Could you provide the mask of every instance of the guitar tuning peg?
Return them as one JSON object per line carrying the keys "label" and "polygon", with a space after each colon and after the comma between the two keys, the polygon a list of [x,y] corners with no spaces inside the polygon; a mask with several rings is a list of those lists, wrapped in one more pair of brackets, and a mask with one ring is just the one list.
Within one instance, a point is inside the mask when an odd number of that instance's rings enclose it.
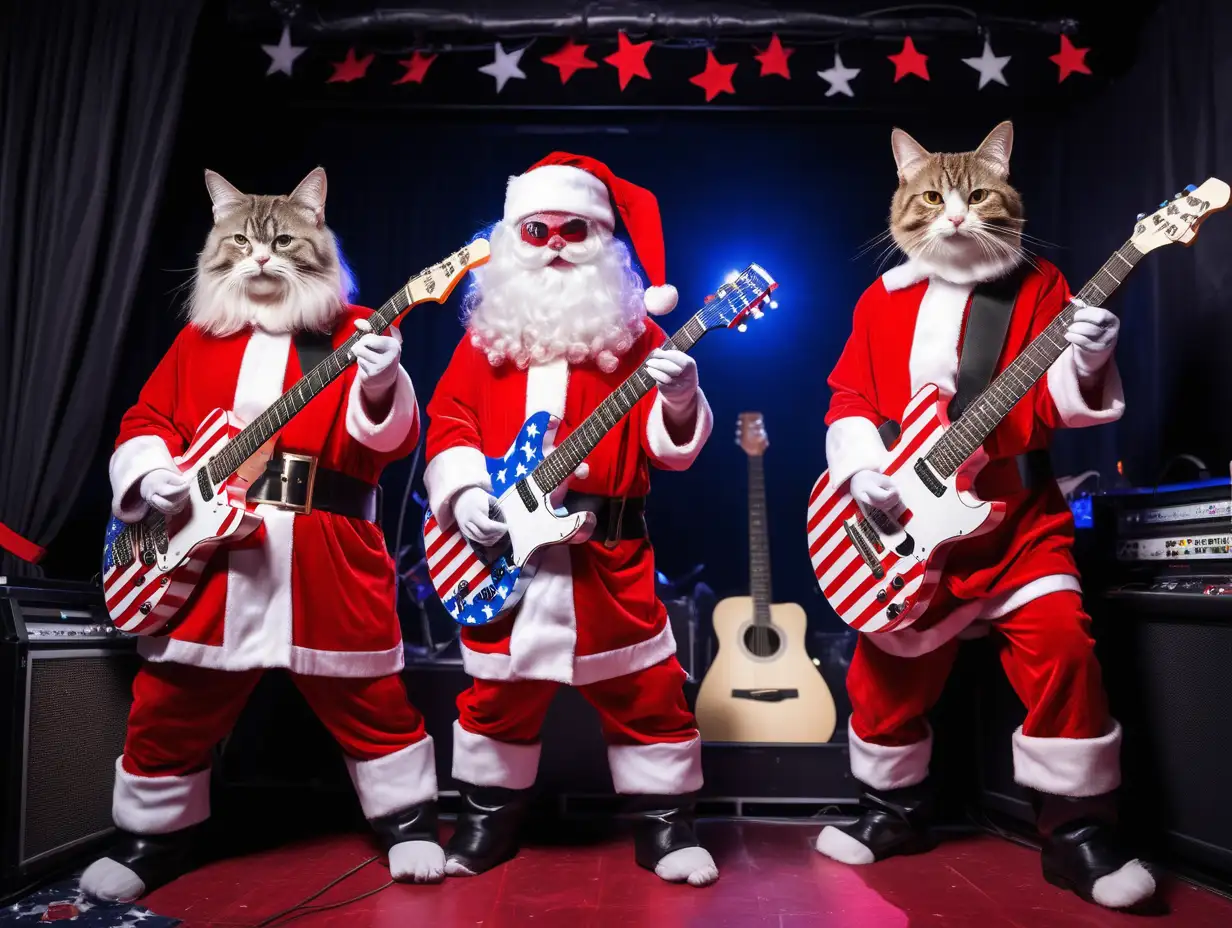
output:
{"label": "guitar tuning peg", "polygon": [[1145,213],[1139,213],[1138,215],[1137,213],[1136,221],[1140,221],[1144,219],[1145,217]]}
{"label": "guitar tuning peg", "polygon": [[1168,205],[1168,201],[1165,200],[1159,204],[1160,208],[1166,207]]}
{"label": "guitar tuning peg", "polygon": [[1184,188],[1184,193],[1192,193],[1197,189],[1196,185],[1190,184]]}

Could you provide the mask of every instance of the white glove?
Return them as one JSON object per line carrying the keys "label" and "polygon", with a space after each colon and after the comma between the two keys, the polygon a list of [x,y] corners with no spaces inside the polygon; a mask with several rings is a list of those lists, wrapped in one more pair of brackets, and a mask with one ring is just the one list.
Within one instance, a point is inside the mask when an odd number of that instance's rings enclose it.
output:
{"label": "white glove", "polygon": [[481,487],[470,487],[458,495],[453,505],[453,515],[460,532],[470,541],[481,546],[493,546],[509,531],[503,521],[497,499]]}
{"label": "white glove", "polygon": [[665,402],[679,408],[695,396],[699,383],[695,360],[686,353],[676,350],[655,349],[649,355],[645,363],[648,374],[654,379]]}
{"label": "white glove", "polygon": [[863,505],[889,512],[895,509],[900,503],[899,491],[890,478],[878,472],[866,469],[857,472],[850,478],[849,491],[852,497]]}
{"label": "white glove", "polygon": [[1073,321],[1066,330],[1065,339],[1073,345],[1075,365],[1081,379],[1088,380],[1101,370],[1111,358],[1118,340],[1120,321],[1116,315],[1100,307],[1091,306],[1076,297],[1072,301],[1078,308]]}
{"label": "white glove", "polygon": [[384,397],[393,386],[398,374],[401,347],[399,339],[391,335],[379,335],[371,332],[367,319],[360,319],[355,322],[356,329],[367,333],[352,348],[358,367],[357,375],[361,389],[367,397],[374,399]]}
{"label": "white glove", "polygon": [[173,514],[183,509],[187,502],[190,490],[190,481],[180,473],[161,467],[150,472],[143,477],[139,485],[140,496],[146,503],[163,514]]}

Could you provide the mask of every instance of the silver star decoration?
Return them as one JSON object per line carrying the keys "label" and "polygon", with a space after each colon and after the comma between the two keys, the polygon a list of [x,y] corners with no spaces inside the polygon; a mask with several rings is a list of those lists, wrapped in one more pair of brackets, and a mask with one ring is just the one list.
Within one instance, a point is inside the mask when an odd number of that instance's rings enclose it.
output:
{"label": "silver star decoration", "polygon": [[307,47],[292,46],[288,27],[284,26],[279,43],[275,45],[263,45],[262,48],[271,59],[267,72],[266,77],[279,72],[291,76],[294,61],[305,51]]}
{"label": "silver star decoration", "polygon": [[519,463],[516,467],[515,472],[515,476],[519,477],[523,476],[527,473],[527,469],[523,465]]}
{"label": "silver star decoration", "polygon": [[844,65],[837,50],[834,56],[834,65],[829,69],[816,72],[819,77],[828,82],[829,86],[825,96],[829,97],[840,93],[854,98],[854,93],[850,85],[851,81],[860,73],[861,69],[849,68]]}
{"label": "silver star decoration", "polygon": [[536,437],[538,434],[538,430],[536,425],[532,423],[527,427],[526,434],[530,437]]}
{"label": "silver star decoration", "polygon": [[486,618],[491,618],[493,615],[493,611],[491,607],[487,605],[485,605],[482,610]]}
{"label": "silver star decoration", "polygon": [[500,469],[497,474],[497,482],[502,483],[506,482],[507,478],[507,469]]}
{"label": "silver star decoration", "polygon": [[495,58],[492,63],[481,67],[477,70],[496,79],[496,92],[500,93],[509,79],[525,79],[526,75],[522,71],[519,66],[520,59],[528,46],[508,53],[504,50],[502,44],[498,42],[494,46]]}
{"label": "silver star decoration", "polygon": [[532,445],[528,441],[521,447],[527,460],[533,459],[535,451]]}
{"label": "silver star decoration", "polygon": [[981,57],[975,58],[968,58],[962,59],[964,63],[976,70],[979,74],[979,80],[978,89],[982,89],[990,82],[994,81],[1008,87],[1003,71],[1012,56],[995,56],[987,39],[986,39]]}

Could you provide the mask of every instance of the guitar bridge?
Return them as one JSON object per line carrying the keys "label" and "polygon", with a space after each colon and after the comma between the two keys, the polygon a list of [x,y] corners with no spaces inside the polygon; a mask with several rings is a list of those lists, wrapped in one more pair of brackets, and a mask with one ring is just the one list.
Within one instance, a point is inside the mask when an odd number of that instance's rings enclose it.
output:
{"label": "guitar bridge", "polygon": [[855,547],[876,579],[882,579],[885,574],[884,569],[877,557],[870,544],[865,538],[862,533],[853,528],[850,523],[844,523],[843,528],[849,540]]}

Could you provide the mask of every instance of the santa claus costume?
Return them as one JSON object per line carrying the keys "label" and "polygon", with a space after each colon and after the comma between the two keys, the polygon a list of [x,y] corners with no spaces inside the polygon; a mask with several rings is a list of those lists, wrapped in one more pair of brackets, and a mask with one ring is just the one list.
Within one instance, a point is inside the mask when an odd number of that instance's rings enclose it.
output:
{"label": "santa claus costume", "polygon": [[[341,747],[363,810],[387,851],[395,878],[422,882],[443,878],[444,856],[436,838],[436,782],[433,743],[402,685],[403,647],[394,605],[395,572],[379,523],[379,477],[384,466],[414,449],[420,430],[417,400],[410,378],[400,364],[400,340],[395,331],[365,335],[353,349],[358,360],[283,428],[265,474],[253,482],[247,495],[264,521],[253,536],[213,554],[193,594],[166,633],[138,640],[145,663],[136,677],[124,753],[117,761],[112,814],[122,839],[113,853],[89,866],[82,878],[83,890],[98,898],[128,901],[176,877],[192,866],[194,836],[208,816],[212,748],[228,733],[265,669],[283,668]],[[181,332],[123,419],[110,467],[114,514],[124,521],[138,521],[153,507],[168,513],[180,507],[188,491],[171,457],[184,453],[201,421],[215,408],[230,409],[241,422],[253,420],[302,376],[299,335],[285,320],[295,307],[263,303],[263,325],[253,319],[225,336],[210,334],[204,322],[219,319],[209,307]],[[321,352],[340,346],[372,311],[342,302],[346,284],[333,275],[333,305],[322,320],[330,334],[317,340]],[[215,175],[207,176],[219,225],[233,221],[251,202]],[[324,173],[315,171],[291,196],[290,204],[321,223],[325,189]],[[234,273],[278,259],[277,247],[249,221],[243,247],[251,253],[236,263]],[[303,482],[302,461],[286,455],[306,456],[315,462],[315,478]],[[303,299],[303,290],[290,289],[284,300]]]}
{"label": "santa claus costume", "polygon": [[[652,193],[620,179],[595,160],[557,152],[508,182],[503,220],[491,232],[492,261],[477,271],[468,302],[467,330],[430,402],[425,482],[432,511],[443,525],[455,524],[473,542],[492,545],[504,532],[484,456],[503,456],[530,414],[547,410],[556,427],[547,449],[565,438],[644,361],[658,384],[603,438],[569,485],[564,508],[596,512],[598,528],[588,542],[542,551],[537,572],[512,617],[461,630],[463,663],[475,683],[458,698],[459,717],[454,729],[453,772],[467,805],[447,850],[449,875],[474,874],[500,863],[516,851],[516,832],[540,759],[540,725],[558,686],[575,686],[600,713],[615,790],[630,797],[638,814],[636,860],[665,879],[705,885],[719,876],[710,855],[698,845],[693,829],[693,795],[702,784],[699,734],[681,688],[685,679],[663,604],[656,598],[653,554],[643,516],[651,466],[680,471],[693,464],[714,423],[691,359],[680,352],[658,350],[666,335],[645,313],[671,311],[676,291],[664,283],[663,241],[657,202]],[[652,286],[644,291],[623,243],[612,236],[619,213]]]}
{"label": "santa claus costume", "polygon": [[[1083,304],[1068,337],[1072,344],[983,444],[990,460],[975,482],[976,496],[1006,503],[1006,517],[992,533],[953,548],[944,570],[941,591],[925,615],[905,630],[860,635],[847,679],[852,708],[848,742],[853,775],[863,784],[863,815],[851,826],[827,827],[816,841],[819,852],[854,865],[927,849],[932,790],[928,775],[932,736],[926,715],[941,694],[961,638],[988,633],[999,637],[1001,663],[1029,713],[1011,740],[1016,782],[1032,790],[1044,843],[1043,864],[1046,878],[1104,906],[1121,907],[1140,902],[1155,890],[1150,872],[1120,849],[1114,834],[1121,728],[1109,714],[1072,550],[1073,517],[1047,466],[1046,450],[1053,430],[1097,425],[1119,419],[1124,407],[1120,377],[1112,356],[1117,327],[1115,315]],[[879,473],[889,459],[878,427],[897,420],[916,391],[935,383],[944,397],[953,397],[974,287],[1014,272],[1020,281],[997,371],[1008,366],[1072,298],[1062,273],[1045,260],[990,262],[966,269],[917,257],[886,273],[864,293],[855,310],[852,334],[832,374],[826,453],[832,481],[850,483],[852,495],[865,504],[890,509],[892,488]],[[913,139],[896,148],[901,173],[912,169]],[[962,222],[965,211],[947,209],[946,221]],[[1001,152],[1008,172],[1009,140]]]}

